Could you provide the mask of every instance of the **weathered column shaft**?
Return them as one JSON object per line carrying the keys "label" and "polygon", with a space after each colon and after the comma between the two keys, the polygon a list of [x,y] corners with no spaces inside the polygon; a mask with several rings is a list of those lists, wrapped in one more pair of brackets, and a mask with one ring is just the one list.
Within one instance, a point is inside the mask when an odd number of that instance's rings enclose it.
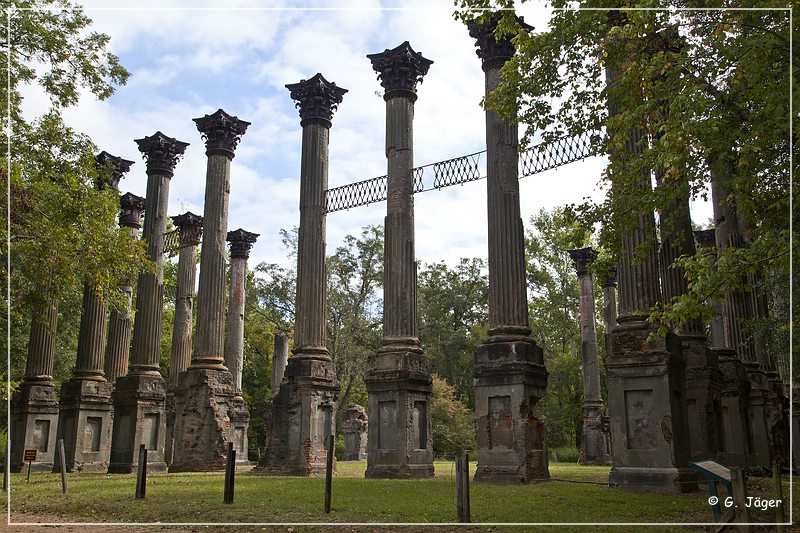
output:
{"label": "weathered column shaft", "polygon": [[[131,309],[133,290],[132,281],[128,280],[120,289],[124,300],[123,308],[119,309],[113,309],[109,321],[104,367],[107,380],[113,384],[121,376],[125,375],[128,370],[132,328],[133,323]],[[138,240],[142,213],[145,206],[145,199],[128,192],[120,197],[121,212],[119,218],[119,226],[127,228],[130,239],[134,241]]]}
{"label": "weathered column shaft", "polygon": [[131,374],[159,374],[160,362],[160,347],[163,304],[163,293],[164,235],[166,228],[170,178],[172,173],[161,169],[148,167],[148,174],[146,198],[146,216],[144,221],[143,236],[147,243],[147,257],[157,265],[154,273],[144,272],[139,275],[137,287],[136,310],[131,352]]}
{"label": "weathered column shaft", "polygon": [[51,381],[54,362],[56,333],[58,314],[58,302],[54,301],[47,305],[39,312],[34,311],[32,318],[27,355],[25,374],[23,379],[27,382],[34,381]]}
{"label": "weathered column shaft", "polygon": [[328,358],[326,344],[326,308],[327,284],[325,260],[326,236],[325,193],[328,181],[328,167],[329,125],[319,122],[310,121],[303,124],[302,131],[300,211],[300,223],[298,237],[298,253],[294,353],[301,356],[317,355]]}
{"label": "weathered column shaft", "polygon": [[[520,213],[518,170],[518,129],[516,124],[509,120],[503,120],[495,111],[486,111],[487,179],[489,296],[489,322],[490,334],[517,333],[524,335],[530,334],[527,300],[524,247],[524,231]],[[502,64],[485,70],[485,87],[487,95],[499,85]]]}
{"label": "weathered column shaft", "polygon": [[413,127],[414,105],[412,98],[395,97],[386,100],[386,153],[388,169],[387,178],[387,215],[385,219],[384,282],[384,340],[389,341],[394,338],[406,339],[412,343],[418,343],[416,268],[414,238],[413,166]]}
{"label": "weathered column shaft", "polygon": [[595,311],[593,277],[590,272],[586,271],[579,274],[580,291],[579,296],[581,339],[583,362],[584,394],[584,401],[602,401],[600,386],[600,375],[598,362],[597,339],[595,321]]}
{"label": "weathered column shaft", "polygon": [[169,374],[169,388],[177,386],[178,375],[187,369],[191,362],[192,350],[192,324],[193,304],[197,267],[197,244],[181,247],[179,252],[173,332],[171,350],[171,364]]}
{"label": "weathered column shaft", "polygon": [[82,314],[79,329],[78,343],[76,364],[74,372],[74,378],[106,381],[103,369],[107,319],[107,307],[101,300],[99,295],[88,284],[84,284]]}
{"label": "weathered column shaft", "polygon": [[271,395],[273,398],[278,394],[284,375],[288,357],[288,336],[283,333],[275,333],[274,342],[272,366],[271,389]]}
{"label": "weathered column shaft", "polygon": [[230,159],[227,155],[210,153],[208,157],[204,213],[204,235],[201,253],[200,277],[198,292],[198,307],[195,344],[192,365],[216,367],[223,367],[225,325],[226,255],[226,243],[230,182]]}
{"label": "weathered column shaft", "polygon": [[247,261],[251,247],[259,235],[240,229],[227,233],[227,239],[231,244],[231,265],[229,306],[227,320],[227,333],[225,351],[225,363],[233,375],[234,389],[234,395],[241,398],[241,389],[244,349],[244,315],[246,298]]}
{"label": "weathered column shaft", "polygon": [[605,278],[602,283],[603,295],[603,309],[605,348],[605,356],[608,357],[611,353],[611,333],[617,323],[616,278],[616,268],[614,265],[611,272]]}

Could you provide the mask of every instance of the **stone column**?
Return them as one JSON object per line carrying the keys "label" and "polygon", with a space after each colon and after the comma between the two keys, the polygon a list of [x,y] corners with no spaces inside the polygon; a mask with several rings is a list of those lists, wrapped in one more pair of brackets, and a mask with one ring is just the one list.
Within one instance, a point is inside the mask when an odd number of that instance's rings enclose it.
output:
{"label": "stone column", "polygon": [[603,301],[604,334],[605,358],[611,353],[611,331],[616,327],[617,313],[616,292],[617,284],[617,271],[616,266],[611,266],[609,271],[602,279]]}
{"label": "stone column", "polygon": [[152,136],[135,140],[147,165],[147,186],[143,237],[147,243],[147,257],[156,264],[155,272],[144,272],[139,275],[137,286],[136,311],[131,352],[131,364],[128,374],[117,379],[114,394],[114,421],[110,473],[131,473],[137,465],[139,444],[144,444],[148,452],[148,471],[165,471],[165,382],[160,373],[160,351],[163,298],[163,254],[170,181],[176,164],[189,144],[157,132]]}
{"label": "stone column", "polygon": [[171,359],[166,397],[165,411],[166,416],[165,459],[166,464],[171,464],[174,440],[175,406],[174,394],[177,387],[179,374],[187,369],[191,361],[192,345],[192,319],[197,267],[197,249],[202,237],[203,218],[190,212],[171,217],[179,233],[179,242],[178,275],[177,279],[171,350]]}
{"label": "stone column", "polygon": [[365,475],[369,478],[405,478],[430,477],[434,474],[431,429],[429,414],[431,386],[430,368],[419,342],[417,318],[417,278],[414,243],[413,118],[417,84],[421,82],[432,62],[413,50],[407,41],[396,48],[368,56],[384,90],[386,106],[387,212],[385,219],[383,342],[377,353],[368,357],[365,381],[369,397],[370,437],[368,441],[368,463]]}
{"label": "stone column", "polygon": [[[132,280],[121,287],[125,302],[121,309],[113,309],[110,316],[108,328],[108,339],[106,347],[104,367],[106,378],[113,385],[119,377],[127,374],[128,369],[131,335],[133,323],[131,309],[133,291]],[[142,214],[145,206],[145,199],[128,192],[120,197],[120,208],[119,225],[127,229],[129,235],[132,240],[138,240]]]}
{"label": "stone column", "polygon": [[[547,378],[542,351],[530,336],[525,268],[523,223],[520,214],[518,174],[518,130],[513,120],[504,120],[495,112],[486,110],[489,296],[489,339],[476,349],[475,370],[475,386],[478,458],[475,480],[493,482],[526,482],[549,479],[549,474],[544,425],[536,415],[535,406],[545,393]],[[468,24],[470,36],[476,39],[477,55],[481,58],[487,96],[499,85],[501,67],[516,53],[509,36],[497,41],[494,34],[497,23],[496,17],[481,25],[474,21]]]}
{"label": "stone column", "polygon": [[[684,374],[686,366],[681,350],[680,339],[671,333],[649,339],[657,326],[646,322],[650,312],[661,300],[658,259],[655,247],[655,224],[653,212],[648,211],[638,214],[635,227],[621,230],[621,249],[618,265],[619,293],[619,313],[616,326],[611,333],[611,351],[606,360],[611,421],[613,465],[608,482],[625,488],[666,492],[686,492],[697,488],[694,471],[688,468],[689,442]],[[612,164],[612,188],[628,187],[648,191],[651,186],[650,172],[645,170],[637,176],[621,176],[626,159],[638,156],[646,147],[647,138],[643,130],[634,128],[625,133],[627,138],[623,151],[609,154]],[[625,43],[610,43],[606,66],[607,84],[613,93],[622,91],[616,85],[625,66]],[[609,11],[609,26],[626,24],[625,15],[618,11]],[[608,103],[610,117],[620,113],[620,102],[613,96]],[[635,257],[640,246],[650,247],[644,257]],[[640,87],[627,87],[631,91],[640,91]]]}
{"label": "stone column", "polygon": [[328,147],[332,116],[348,90],[336,86],[318,73],[310,79],[286,86],[300,113],[302,133],[300,180],[300,223],[299,227],[294,349],[285,369],[285,380],[273,402],[272,433],[256,471],[281,475],[317,475],[324,472],[327,457],[326,438],[334,432],[336,401],[339,389],[334,366],[326,347],[326,335],[325,196],[328,180]]}
{"label": "stone column", "polygon": [[251,248],[259,235],[245,231],[241,228],[227,233],[227,240],[230,244],[231,263],[229,304],[226,329],[225,364],[233,375],[234,391],[233,408],[230,415],[233,434],[232,438],[237,455],[237,464],[250,464],[248,458],[248,431],[250,414],[241,392],[244,349],[244,316],[246,295],[245,291],[247,275],[247,261]]}
{"label": "stone column", "polygon": [[31,464],[34,471],[51,471],[53,467],[56,447],[56,433],[59,414],[59,406],[55,396],[52,375],[54,360],[58,311],[58,301],[52,301],[33,308],[25,372],[21,385],[11,399],[11,442],[10,471],[20,472],[25,465],[23,458],[25,449],[37,449],[37,460]]}
{"label": "stone column", "polygon": [[236,147],[250,123],[239,119],[220,109],[211,115],[193,119],[206,144],[207,168],[203,222],[204,231],[201,254],[195,339],[191,363],[187,370],[179,374],[175,395],[176,420],[174,434],[173,460],[169,472],[221,470],[225,468],[227,445],[231,437],[229,412],[232,408],[233,394],[233,377],[224,364],[226,264],[226,242],[230,185],[230,166]]}
{"label": "stone column", "polygon": [[342,431],[344,438],[344,449],[342,460],[347,461],[360,461],[367,460],[367,441],[368,423],[367,414],[362,406],[351,404],[344,413]]}
{"label": "stone column", "polygon": [[274,345],[272,365],[271,390],[271,395],[273,399],[277,396],[283,379],[288,358],[288,336],[283,332],[274,334]]}
{"label": "stone column", "polygon": [[[107,321],[107,305],[103,300],[103,295],[97,292],[89,281],[84,283],[82,312],[79,329],[76,363],[72,378],[61,386],[57,439],[64,438],[66,467],[70,472],[74,469],[81,471],[104,471],[108,468],[111,443],[112,403],[111,398],[113,384],[107,380],[103,371]],[[112,167],[95,183],[99,189],[111,188],[115,190],[120,180],[130,168],[133,162],[102,152],[96,158],[97,165]],[[54,472],[58,469],[54,464]]]}
{"label": "stone column", "polygon": [[[723,314],[726,348],[735,350],[747,382],[744,386],[738,383],[742,370],[731,368],[740,364],[726,359],[724,372],[731,378],[730,388],[735,388],[741,394],[746,387],[747,395],[744,401],[739,400],[738,409],[743,402],[746,406],[747,445],[747,462],[735,463],[743,466],[760,467],[770,470],[773,456],[769,429],[767,408],[769,403],[770,389],[767,376],[757,359],[752,335],[747,330],[754,317],[751,297],[742,289],[727,291],[723,306]],[[721,252],[729,248],[741,248],[745,246],[738,217],[735,196],[730,184],[735,175],[735,165],[730,154],[713,154],[708,160],[711,171],[711,185],[716,229],[715,234],[717,248]],[[741,452],[741,445],[731,451]],[[741,461],[741,456],[730,458]]]}
{"label": "stone column", "polygon": [[591,248],[567,250],[575,265],[579,283],[579,318],[581,334],[581,349],[583,361],[584,400],[582,405],[583,433],[580,464],[597,465],[610,464],[610,451],[607,447],[607,439],[603,427],[603,419],[606,415],[606,409],[601,394],[600,374],[598,360],[597,339],[595,321],[595,308],[593,275],[587,268],[597,258],[597,252]]}

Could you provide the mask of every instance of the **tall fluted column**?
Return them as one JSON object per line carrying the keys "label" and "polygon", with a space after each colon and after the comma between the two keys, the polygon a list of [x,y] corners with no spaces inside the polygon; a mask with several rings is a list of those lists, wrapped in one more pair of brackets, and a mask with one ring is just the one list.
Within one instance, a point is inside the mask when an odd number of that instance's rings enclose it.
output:
{"label": "tall fluted column", "polygon": [[175,423],[172,461],[169,472],[224,470],[228,443],[237,439],[236,431],[231,422],[234,392],[232,374],[224,365],[225,312],[226,304],[226,245],[230,184],[230,169],[235,150],[250,124],[219,109],[213,114],[193,119],[206,144],[207,167],[199,280],[196,328],[191,363],[186,371],[179,374],[175,395]]}
{"label": "tall fluted column", "polygon": [[271,381],[271,395],[273,399],[277,396],[284,376],[288,358],[288,336],[283,332],[275,334],[274,341]]}
{"label": "tall fluted column", "polygon": [[[125,302],[121,309],[113,309],[110,316],[108,328],[108,338],[106,347],[104,367],[106,378],[113,385],[119,377],[125,375],[128,370],[129,357],[132,327],[133,323],[131,309],[133,290],[132,281],[124,284],[121,288]],[[145,206],[145,199],[128,192],[120,197],[120,208],[119,225],[127,229],[131,240],[138,240],[142,214]]]}
{"label": "tall fluted column", "polygon": [[34,471],[49,471],[53,468],[56,444],[56,436],[59,408],[54,392],[52,377],[55,351],[56,332],[58,313],[58,302],[52,301],[33,308],[25,372],[22,383],[11,399],[11,455],[10,459],[11,471],[20,472],[24,465],[24,449],[37,449],[37,459],[31,466]]}
{"label": "tall fluted column", "polygon": [[583,364],[584,399],[582,405],[583,427],[583,436],[581,450],[581,464],[609,464],[610,458],[606,436],[603,430],[603,421],[606,411],[601,394],[600,374],[598,360],[597,339],[595,321],[595,308],[593,275],[587,268],[597,258],[597,252],[591,248],[567,250],[575,265],[579,283],[579,319],[581,334],[581,348]]}
{"label": "tall fluted column", "polygon": [[[616,326],[612,332],[611,352],[606,359],[612,442],[612,469],[608,480],[622,488],[643,489],[665,492],[684,492],[696,489],[695,473],[688,468],[689,452],[689,432],[685,394],[685,360],[681,351],[680,339],[670,332],[661,337],[654,331],[657,325],[646,322],[652,309],[659,305],[662,299],[657,251],[655,245],[655,222],[653,211],[643,210],[638,215],[632,228],[620,228],[620,252],[618,260],[618,282],[619,312]],[[647,147],[647,138],[643,129],[634,127],[623,133],[625,140],[623,150],[610,153],[612,190],[640,190],[647,195],[651,187],[651,172],[645,168],[631,173],[628,161],[637,158]],[[610,95],[608,105],[610,119],[625,111],[620,104],[621,96],[625,91],[642,99],[640,85],[620,86],[629,51],[642,46],[644,42],[624,40],[627,32],[609,33],[607,45],[606,77]],[[609,26],[623,26],[628,22],[624,12],[610,11]],[[609,130],[611,136],[621,133]]]}
{"label": "tall fluted column", "polygon": [[272,429],[269,441],[256,471],[282,475],[311,475],[323,473],[327,457],[326,444],[328,436],[334,433],[335,409],[339,387],[334,366],[326,347],[326,296],[325,237],[326,233],[325,196],[328,180],[328,145],[332,116],[347,91],[317,74],[310,79],[286,86],[299,109],[302,138],[300,176],[300,223],[298,235],[298,254],[295,311],[295,336],[293,354],[286,366],[286,381],[276,396],[273,388]]}
{"label": "tall fluted column", "polygon": [[387,206],[385,221],[383,343],[377,354],[368,357],[365,379],[369,396],[369,412],[372,437],[368,441],[368,464],[365,477],[382,478],[428,477],[434,474],[431,429],[429,413],[431,382],[429,363],[419,343],[417,317],[417,279],[414,237],[413,119],[417,84],[422,82],[432,62],[413,50],[407,41],[393,49],[368,56],[384,90],[386,106]]}
{"label": "tall fluted column", "polygon": [[187,211],[186,213],[171,217],[179,233],[179,244],[178,275],[177,279],[171,350],[171,357],[165,406],[166,420],[165,453],[165,462],[171,465],[174,445],[175,401],[174,394],[177,387],[179,374],[187,369],[191,361],[192,349],[192,317],[197,267],[197,247],[202,237],[202,217]]}
{"label": "tall fluted column", "polygon": [[[105,471],[109,464],[111,444],[111,431],[113,406],[111,398],[113,383],[107,381],[104,372],[104,357],[106,345],[107,307],[102,294],[98,293],[91,282],[87,280],[83,288],[83,303],[79,330],[76,362],[72,378],[61,386],[57,439],[64,438],[66,467],[69,471],[74,468],[84,471]],[[110,188],[116,192],[118,183],[134,162],[111,155],[102,151],[96,158],[96,164],[101,168],[100,177],[96,181],[97,188],[101,190]]]}
{"label": "tall fluted column", "polygon": [[203,218],[190,212],[172,217],[173,223],[178,228],[180,245],[178,263],[178,274],[176,288],[175,308],[171,349],[171,362],[169,376],[169,388],[173,389],[177,386],[179,374],[187,369],[191,361],[192,349],[192,323],[193,305],[197,267],[197,247],[202,239],[203,227]]}
{"label": "tall fluted column", "polygon": [[[545,439],[545,427],[535,412],[535,406],[545,393],[547,377],[542,351],[530,336],[525,268],[523,223],[521,219],[518,178],[518,131],[514,120],[505,120],[492,110],[485,112],[486,125],[489,297],[489,339],[475,350],[475,382],[478,459],[474,480],[492,482],[526,482],[550,479]],[[482,23],[468,22],[470,36],[476,39],[477,55],[481,58],[487,96],[500,84],[502,66],[516,53],[510,35],[498,40],[495,36],[498,16],[496,14]]]}
{"label": "tall fluted column", "polygon": [[258,234],[247,232],[241,228],[227,233],[227,240],[230,244],[231,265],[230,270],[230,294],[227,321],[227,330],[225,354],[225,364],[234,376],[234,395],[241,398],[241,391],[244,344],[244,315],[246,295],[245,291],[247,272],[247,261],[252,246],[256,241]]}
{"label": "tall fluted column", "polygon": [[233,440],[237,455],[237,464],[249,464],[247,455],[250,414],[241,392],[244,349],[244,316],[246,295],[247,261],[251,248],[259,235],[245,231],[241,228],[227,233],[227,240],[230,244],[231,263],[230,268],[230,293],[227,318],[225,352],[225,364],[233,375],[234,392],[233,407],[230,413],[231,423],[233,427]]}
{"label": "tall fluted column", "polygon": [[617,267],[612,265],[609,270],[602,279],[603,299],[604,338],[605,352],[605,357],[608,357],[611,352],[611,331],[616,327],[617,317],[617,302],[616,298],[617,278]]}
{"label": "tall fluted column", "polygon": [[163,299],[164,234],[166,229],[169,186],[176,164],[188,147],[187,143],[168,137],[159,131],[151,136],[135,140],[146,162],[147,181],[143,238],[147,244],[147,257],[155,263],[155,272],[143,272],[139,275],[136,294],[136,311],[133,332],[130,367],[128,374],[117,379],[114,394],[114,425],[109,473],[130,473],[138,463],[138,448],[143,443],[148,451],[148,471],[162,471],[166,469],[165,454],[165,416],[166,384],[160,373],[160,353]]}
{"label": "tall fluted column", "polygon": [[[745,406],[747,415],[741,424],[747,427],[747,462],[742,464],[742,446],[731,444],[731,459],[736,459],[744,466],[771,468],[773,455],[767,409],[770,393],[768,379],[757,359],[753,336],[746,330],[751,326],[754,314],[751,296],[741,289],[727,291],[723,306],[723,316],[726,348],[736,351],[747,382],[741,385],[741,373],[736,362],[725,360],[723,371],[728,379],[726,403],[733,404],[733,398],[739,396],[738,407]],[[716,228],[715,239],[719,253],[731,248],[744,248],[745,244],[737,211],[735,194],[731,185],[736,173],[733,153],[714,153],[709,158],[713,209]],[[733,428],[740,429],[738,421],[730,421]],[[746,398],[741,398],[747,390]],[[743,275],[742,282],[747,281]]]}

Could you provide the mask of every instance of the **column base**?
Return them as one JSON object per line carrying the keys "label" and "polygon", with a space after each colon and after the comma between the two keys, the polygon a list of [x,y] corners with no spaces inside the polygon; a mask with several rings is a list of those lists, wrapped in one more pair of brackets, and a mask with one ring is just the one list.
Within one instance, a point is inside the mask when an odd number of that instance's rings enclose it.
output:
{"label": "column base", "polygon": [[611,353],[606,358],[608,385],[610,421],[613,443],[613,467],[609,478],[610,482],[628,490],[673,493],[697,490],[695,472],[688,468],[689,454],[689,434],[684,381],[685,361],[681,352],[680,339],[671,333],[648,342],[652,327],[643,321],[620,322],[611,333]]}
{"label": "column base", "polygon": [[165,472],[167,467],[164,456],[165,444],[165,416],[166,384],[161,376],[131,374],[117,378],[113,395],[114,405],[113,434],[111,452],[111,461],[108,468],[108,473],[133,473],[138,466],[139,446],[144,443],[147,450],[147,472]]}
{"label": "column base", "polygon": [[[112,384],[105,381],[86,380],[74,378],[62,385],[59,412],[57,438],[64,438],[65,460],[67,471],[98,472],[105,472],[109,465],[111,445],[112,393]],[[56,460],[53,467],[54,472],[60,471]]]}
{"label": "column base", "polygon": [[173,456],[174,442],[175,406],[174,388],[166,391],[165,404],[165,435],[164,460],[167,465],[171,465]]}
{"label": "column base", "polygon": [[209,368],[190,366],[186,371],[180,373],[175,391],[175,418],[172,462],[169,467],[169,472],[197,472],[222,471],[226,468],[227,448],[233,433],[230,415],[233,409],[234,388],[232,375],[227,369]]}
{"label": "column base", "polygon": [[267,446],[253,472],[274,475],[313,476],[324,475],[327,457],[326,439],[333,433],[339,384],[335,376],[335,367],[332,361],[326,357],[296,356],[288,358],[284,381],[280,387],[278,395],[273,398],[272,413],[272,429]]}
{"label": "column base", "polygon": [[788,398],[785,393],[783,383],[776,371],[768,371],[766,375],[768,380],[768,390],[766,396],[766,403],[767,425],[771,441],[771,448],[774,461],[784,468],[789,466],[789,437]]}
{"label": "column base", "polygon": [[580,464],[585,465],[611,465],[610,440],[610,435],[604,428],[603,420],[606,416],[607,411],[601,400],[594,402],[584,402],[582,409],[583,421],[583,428],[582,443],[580,451]]}
{"label": "column base", "polygon": [[477,431],[478,463],[474,479],[478,482],[507,483],[528,483],[550,479],[544,424],[536,417],[535,406],[545,393],[548,375],[543,362],[543,352],[531,338],[505,341],[488,342],[477,347],[474,373]]}
{"label": "column base", "polygon": [[772,437],[769,431],[766,412],[769,392],[767,377],[757,362],[744,362],[745,371],[750,385],[750,391],[748,401],[748,417],[751,434],[751,444],[749,456],[749,467],[763,469],[769,473],[772,467]]}
{"label": "column base", "polygon": [[697,461],[716,458],[722,447],[722,411],[721,398],[723,383],[723,377],[720,371],[716,353],[707,348],[705,336],[699,337],[681,337],[682,349],[687,363],[685,383],[687,403],[687,417],[689,429],[689,451],[691,460]]}
{"label": "column base", "polygon": [[391,352],[383,350],[368,357],[366,374],[364,380],[367,388],[369,405],[368,410],[367,467],[364,477],[388,479],[427,478],[434,475],[430,411],[431,380],[429,362],[425,355],[417,351],[405,350]]}
{"label": "column base", "polygon": [[251,465],[248,456],[249,445],[248,434],[250,415],[248,408],[242,396],[234,396],[232,409],[230,413],[231,427],[232,434],[229,440],[234,443],[234,448],[236,452],[236,465],[241,466],[247,466]]}
{"label": "column base", "polygon": [[727,466],[739,466],[744,468],[748,467],[749,435],[749,422],[747,414],[748,410],[749,385],[744,368],[735,351],[725,348],[715,348],[711,350],[718,355],[719,368],[723,378],[721,394],[721,422],[722,429],[721,450],[718,454],[718,461]]}
{"label": "column base", "polygon": [[49,472],[53,469],[57,439],[56,438],[59,413],[59,407],[54,392],[54,385],[51,381],[37,382],[23,382],[12,398],[11,403],[11,437],[10,472],[21,472],[27,465],[24,461],[24,449],[37,449],[37,460],[31,463],[31,471]]}

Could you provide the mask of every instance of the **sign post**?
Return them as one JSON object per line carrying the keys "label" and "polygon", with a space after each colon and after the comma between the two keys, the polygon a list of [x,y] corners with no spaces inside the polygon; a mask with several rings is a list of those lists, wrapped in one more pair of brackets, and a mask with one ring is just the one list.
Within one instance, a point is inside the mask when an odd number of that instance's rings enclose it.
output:
{"label": "sign post", "polygon": [[30,477],[32,462],[36,460],[37,453],[37,449],[25,449],[24,452],[24,461],[28,462],[27,482],[30,482]]}

